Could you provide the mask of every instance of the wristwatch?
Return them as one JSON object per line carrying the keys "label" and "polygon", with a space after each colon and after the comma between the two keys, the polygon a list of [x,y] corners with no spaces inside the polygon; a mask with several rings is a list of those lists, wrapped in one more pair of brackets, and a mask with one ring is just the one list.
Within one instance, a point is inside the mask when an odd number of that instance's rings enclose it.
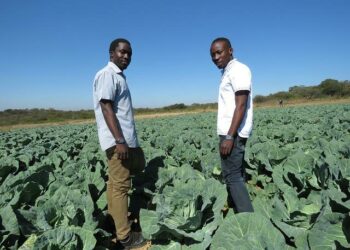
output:
{"label": "wristwatch", "polygon": [[116,144],[125,144],[126,142],[124,138],[123,137],[119,137],[121,138],[118,138],[115,140]]}
{"label": "wristwatch", "polygon": [[234,140],[234,137],[230,135],[226,134],[228,135],[225,135],[225,140]]}

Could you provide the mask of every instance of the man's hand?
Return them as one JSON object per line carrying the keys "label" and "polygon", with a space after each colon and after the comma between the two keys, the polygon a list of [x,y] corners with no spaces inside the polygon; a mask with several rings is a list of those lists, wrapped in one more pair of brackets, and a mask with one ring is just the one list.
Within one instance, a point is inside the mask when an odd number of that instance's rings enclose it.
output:
{"label": "man's hand", "polygon": [[128,159],[128,146],[125,144],[117,144],[115,150],[115,151],[117,155],[118,159],[123,160]]}
{"label": "man's hand", "polygon": [[224,156],[229,155],[231,152],[234,146],[234,142],[235,141],[226,139],[222,141],[220,145],[220,154]]}

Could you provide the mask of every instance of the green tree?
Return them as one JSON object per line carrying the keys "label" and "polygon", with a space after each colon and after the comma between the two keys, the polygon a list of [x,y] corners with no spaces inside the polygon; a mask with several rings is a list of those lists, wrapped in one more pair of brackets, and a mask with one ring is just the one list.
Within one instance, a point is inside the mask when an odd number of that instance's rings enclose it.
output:
{"label": "green tree", "polygon": [[343,87],[341,83],[337,80],[331,79],[327,79],[323,81],[322,81],[320,85],[318,86],[321,88],[321,92],[325,95],[332,96],[339,95],[337,96],[342,96],[342,91]]}

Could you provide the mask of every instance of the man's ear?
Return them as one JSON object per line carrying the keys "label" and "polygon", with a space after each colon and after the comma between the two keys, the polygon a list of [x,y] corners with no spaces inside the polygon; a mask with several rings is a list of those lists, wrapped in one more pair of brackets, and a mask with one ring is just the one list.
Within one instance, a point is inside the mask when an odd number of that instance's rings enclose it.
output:
{"label": "man's ear", "polygon": [[232,57],[233,55],[233,48],[229,48],[229,52]]}

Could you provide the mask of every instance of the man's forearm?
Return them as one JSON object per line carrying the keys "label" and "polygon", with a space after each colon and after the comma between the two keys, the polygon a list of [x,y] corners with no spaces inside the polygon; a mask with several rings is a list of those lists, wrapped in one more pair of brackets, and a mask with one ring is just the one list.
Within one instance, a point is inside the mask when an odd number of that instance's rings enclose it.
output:
{"label": "man's forearm", "polygon": [[235,108],[233,116],[230,127],[228,133],[228,135],[234,136],[237,132],[237,131],[241,124],[243,120],[246,110],[247,106],[247,102],[249,93],[250,92],[245,90],[243,91],[239,91],[235,93]]}
{"label": "man's forearm", "polygon": [[122,138],[123,136],[123,135],[120,130],[119,122],[114,112],[111,104],[109,103],[101,103],[102,112],[105,120],[108,127],[115,139]]}
{"label": "man's forearm", "polygon": [[239,127],[243,119],[245,113],[246,107],[246,105],[242,104],[243,105],[236,106],[233,116],[230,128],[229,127],[228,135],[234,136],[236,134]]}

